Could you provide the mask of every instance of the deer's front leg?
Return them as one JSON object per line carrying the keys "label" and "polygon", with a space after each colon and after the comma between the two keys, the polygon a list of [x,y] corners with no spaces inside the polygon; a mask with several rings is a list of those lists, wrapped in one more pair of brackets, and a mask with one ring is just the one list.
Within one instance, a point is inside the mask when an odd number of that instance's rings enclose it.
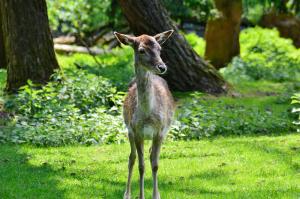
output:
{"label": "deer's front leg", "polygon": [[132,132],[129,132],[129,139],[131,148],[131,152],[129,157],[128,166],[128,178],[127,182],[126,189],[124,196],[124,199],[130,199],[131,197],[131,182],[133,167],[135,162],[136,156],[136,150],[135,143],[134,139],[133,134]]}
{"label": "deer's front leg", "polygon": [[159,158],[161,146],[162,140],[158,138],[154,138],[153,140],[151,153],[150,156],[151,165],[152,169],[153,183],[153,191],[152,198],[155,199],[160,199],[160,196],[158,188],[158,181],[157,177]]}
{"label": "deer's front leg", "polygon": [[140,179],[139,183],[140,187],[140,194],[139,199],[144,199],[144,174],[145,170],[144,159],[144,141],[141,139],[135,139],[135,142],[138,155],[139,165],[139,169]]}

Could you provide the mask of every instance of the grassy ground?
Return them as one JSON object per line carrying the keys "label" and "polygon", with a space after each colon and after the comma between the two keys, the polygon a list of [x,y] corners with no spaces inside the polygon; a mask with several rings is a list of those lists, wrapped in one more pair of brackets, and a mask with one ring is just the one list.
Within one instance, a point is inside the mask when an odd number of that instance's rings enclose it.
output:
{"label": "grassy ground", "polygon": [[[286,136],[270,137],[263,137],[218,138],[196,142],[166,142],[161,155],[161,163],[159,171],[160,189],[162,198],[193,198],[197,199],[202,198],[300,198],[300,135],[290,135]],[[125,186],[127,171],[127,157],[129,153],[129,147],[127,143],[122,145],[113,145],[89,147],[79,146],[55,148],[37,148],[29,146],[18,146],[4,145],[0,146],[0,184],[6,186],[0,186],[0,198],[109,198],[113,199],[122,197]],[[147,158],[145,183],[146,191],[146,198],[151,198],[151,176],[150,165]],[[133,198],[138,195],[137,173],[137,166],[135,166],[133,182]]]}

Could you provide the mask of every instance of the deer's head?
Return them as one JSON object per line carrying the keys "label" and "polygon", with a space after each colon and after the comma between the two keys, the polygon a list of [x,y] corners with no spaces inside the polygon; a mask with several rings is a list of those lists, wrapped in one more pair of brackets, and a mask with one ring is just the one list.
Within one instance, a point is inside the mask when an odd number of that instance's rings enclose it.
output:
{"label": "deer's head", "polygon": [[174,30],[169,30],[156,35],[155,36],[143,35],[137,37],[118,33],[116,32],[114,33],[119,42],[125,45],[129,45],[134,48],[135,54],[135,59],[136,65],[140,67],[144,67],[145,69],[153,72],[159,74],[163,74],[167,71],[167,67],[163,61],[162,60],[160,55],[161,51],[161,45],[172,35],[173,31]]}

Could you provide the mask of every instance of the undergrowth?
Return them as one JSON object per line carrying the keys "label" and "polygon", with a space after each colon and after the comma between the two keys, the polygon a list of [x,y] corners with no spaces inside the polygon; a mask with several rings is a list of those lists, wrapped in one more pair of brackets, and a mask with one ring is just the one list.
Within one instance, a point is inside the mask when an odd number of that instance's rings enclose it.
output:
{"label": "undergrowth", "polygon": [[[72,55],[58,55],[59,62],[63,69],[61,73],[57,73],[52,77],[53,81],[42,87],[29,82],[26,86],[22,87],[17,95],[9,96],[3,96],[0,100],[0,105],[5,103],[5,109],[0,107],[1,118],[0,125],[0,143],[29,143],[40,146],[58,146],[72,144],[100,144],[121,143],[126,141],[126,130],[123,123],[121,106],[127,86],[133,75],[133,63],[132,50],[125,48],[123,49],[115,49],[111,52],[97,57],[98,63],[89,55],[76,54]],[[254,28],[242,32],[241,37],[242,53],[240,58],[236,58],[224,72],[226,80],[232,83],[238,94],[233,96],[214,97],[196,92],[192,93],[179,93],[175,94],[178,106],[175,118],[168,138],[174,140],[196,140],[208,137],[223,136],[274,135],[295,132],[296,127],[293,122],[297,123],[298,115],[292,113],[291,97],[292,93],[296,93],[300,86],[294,81],[297,76],[299,58],[295,55],[299,52],[292,47],[290,42],[277,37],[276,31]],[[203,53],[205,42],[193,34],[189,34],[187,38],[199,53]],[[5,72],[0,70],[0,87],[4,89]],[[248,66],[234,64],[237,60]],[[296,104],[299,96],[295,95],[293,103]],[[283,47],[284,51],[278,48],[277,42]],[[270,33],[270,38],[266,38],[266,33]],[[294,112],[298,112],[298,109],[294,108]],[[259,38],[255,33],[260,34]]]}

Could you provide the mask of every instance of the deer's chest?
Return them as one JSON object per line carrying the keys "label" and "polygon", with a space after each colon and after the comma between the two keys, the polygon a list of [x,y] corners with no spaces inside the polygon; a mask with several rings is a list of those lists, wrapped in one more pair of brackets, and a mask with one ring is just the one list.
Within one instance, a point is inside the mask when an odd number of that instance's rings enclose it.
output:
{"label": "deer's chest", "polygon": [[161,121],[160,116],[154,113],[147,114],[143,113],[136,113],[132,122],[132,125],[135,130],[136,133],[142,138],[146,140],[152,139],[157,133],[158,135],[159,130],[161,127]]}

